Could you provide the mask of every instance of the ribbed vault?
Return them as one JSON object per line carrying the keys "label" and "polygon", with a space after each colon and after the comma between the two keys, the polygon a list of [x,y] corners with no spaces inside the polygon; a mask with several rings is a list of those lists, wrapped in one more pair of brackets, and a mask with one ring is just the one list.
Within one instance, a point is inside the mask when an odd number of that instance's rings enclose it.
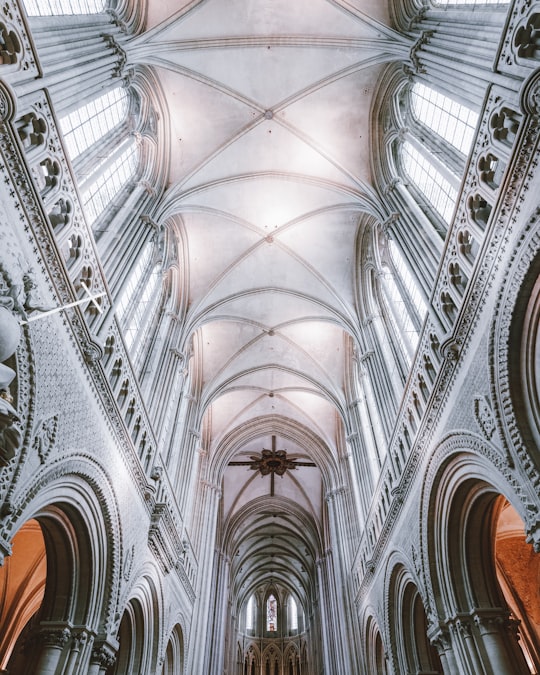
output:
{"label": "ribbed vault", "polygon": [[[230,556],[233,597],[238,608],[257,584],[278,580],[308,603],[318,594],[314,560],[324,551],[328,517],[325,500],[327,493],[343,484],[339,459],[345,451],[347,408],[349,404],[351,345],[360,341],[356,251],[359,222],[367,217],[383,223],[390,215],[372,188],[369,127],[371,103],[380,75],[390,62],[408,59],[410,41],[388,27],[387,3],[362,0],[197,0],[182,4],[150,0],[145,34],[125,41],[128,62],[147,64],[158,72],[170,114],[170,183],[156,220],[174,222],[181,248],[182,272],[186,282],[178,318],[182,327],[178,350],[191,356],[192,391],[198,406],[189,424],[201,434],[209,483],[222,486],[221,516],[222,548]],[[273,445],[304,465],[272,478],[246,467],[245,463]]]}

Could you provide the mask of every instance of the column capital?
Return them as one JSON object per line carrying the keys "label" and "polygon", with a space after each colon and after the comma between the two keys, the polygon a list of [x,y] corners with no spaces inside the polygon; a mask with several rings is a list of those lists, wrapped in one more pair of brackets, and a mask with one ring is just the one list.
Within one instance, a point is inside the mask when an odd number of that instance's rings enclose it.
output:
{"label": "column capital", "polygon": [[71,637],[71,630],[68,626],[60,627],[45,626],[40,629],[37,638],[43,645],[50,647],[56,647],[60,649],[63,649],[69,641]]}
{"label": "column capital", "polygon": [[107,642],[96,642],[93,647],[91,655],[90,662],[93,665],[98,665],[102,668],[108,668],[114,665],[116,659],[117,649]]}
{"label": "column capital", "polygon": [[210,491],[216,494],[218,498],[220,498],[222,493],[220,485],[215,484],[203,479],[201,479],[199,483]]}

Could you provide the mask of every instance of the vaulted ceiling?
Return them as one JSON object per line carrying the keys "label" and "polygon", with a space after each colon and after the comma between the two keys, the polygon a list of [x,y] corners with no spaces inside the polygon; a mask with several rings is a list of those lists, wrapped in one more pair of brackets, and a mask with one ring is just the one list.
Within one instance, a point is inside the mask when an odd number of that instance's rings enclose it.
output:
{"label": "vaulted ceiling", "polygon": [[[237,592],[246,591],[259,581],[287,575],[276,563],[275,536],[290,557],[290,584],[302,585],[323,538],[324,494],[339,484],[338,444],[343,444],[348,349],[358,334],[356,240],[359,217],[367,212],[382,221],[387,215],[370,182],[370,121],[372,97],[385,66],[392,60],[408,58],[409,41],[388,27],[387,1],[379,0],[198,0],[179,6],[171,0],[150,0],[146,33],[130,40],[128,53],[133,61],[156,68],[170,114],[170,179],[160,218],[174,218],[179,225],[189,297],[183,319],[185,342],[193,338],[210,475],[223,485],[222,519],[228,533],[229,553],[242,557],[235,570],[244,570]],[[306,464],[273,477],[247,465],[229,465],[251,461],[273,447]]]}

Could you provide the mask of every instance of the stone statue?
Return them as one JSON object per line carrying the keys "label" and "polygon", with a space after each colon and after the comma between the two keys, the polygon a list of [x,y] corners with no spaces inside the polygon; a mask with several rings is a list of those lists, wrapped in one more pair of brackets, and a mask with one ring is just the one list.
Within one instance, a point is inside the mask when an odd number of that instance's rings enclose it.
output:
{"label": "stone statue", "polygon": [[12,399],[7,388],[0,390],[0,466],[6,466],[15,455],[22,442],[22,434],[16,424],[19,420],[17,413],[11,404]]}
{"label": "stone statue", "polygon": [[28,272],[23,274],[22,280],[23,284],[13,284],[5,291],[0,296],[0,307],[4,307],[13,313],[18,314],[23,320],[27,320],[28,314],[34,311],[46,312],[52,308],[40,304],[36,297],[36,292],[37,286],[33,278],[31,269]]}

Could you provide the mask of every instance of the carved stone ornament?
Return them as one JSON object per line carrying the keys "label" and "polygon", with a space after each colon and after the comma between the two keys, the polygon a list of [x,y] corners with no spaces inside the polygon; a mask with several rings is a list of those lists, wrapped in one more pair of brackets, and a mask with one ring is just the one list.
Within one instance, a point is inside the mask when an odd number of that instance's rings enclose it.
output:
{"label": "carved stone ornament", "polygon": [[0,122],[8,122],[13,119],[16,113],[16,98],[12,91],[5,82],[0,82]]}
{"label": "carved stone ornament", "polygon": [[116,660],[116,653],[110,645],[106,644],[96,644],[92,650],[91,659],[91,663],[104,668],[109,668],[113,666]]}
{"label": "carved stone ornament", "polygon": [[36,430],[32,445],[32,449],[38,454],[42,463],[46,461],[54,445],[56,437],[58,425],[58,416],[55,415],[41,421]]}
{"label": "carved stone ornament", "polygon": [[474,399],[474,412],[476,420],[487,440],[491,440],[495,430],[495,418],[489,402],[485,396],[477,395]]}
{"label": "carved stone ornament", "polygon": [[22,433],[17,424],[20,420],[16,411],[11,404],[11,398],[7,389],[0,391],[0,466],[6,466],[16,455],[22,443]]}

